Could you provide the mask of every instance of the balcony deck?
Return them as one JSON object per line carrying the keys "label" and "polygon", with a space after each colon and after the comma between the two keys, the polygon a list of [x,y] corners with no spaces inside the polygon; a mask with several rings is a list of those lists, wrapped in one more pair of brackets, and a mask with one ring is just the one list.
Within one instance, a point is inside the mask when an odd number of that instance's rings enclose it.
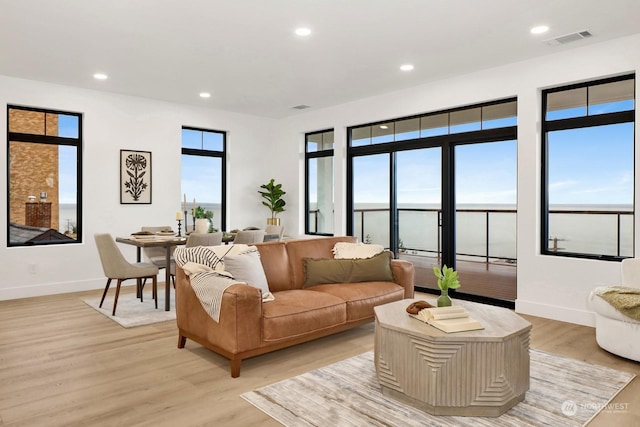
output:
{"label": "balcony deck", "polygon": [[[487,263],[478,261],[458,260],[456,269],[458,272],[461,285],[460,291],[468,294],[514,302],[517,296],[516,276],[517,270],[516,264],[500,261],[496,261]],[[401,253],[399,258],[407,260],[413,263],[415,268],[415,282],[416,286],[437,290],[437,280],[433,273],[433,266],[439,266],[439,261],[437,257]]]}

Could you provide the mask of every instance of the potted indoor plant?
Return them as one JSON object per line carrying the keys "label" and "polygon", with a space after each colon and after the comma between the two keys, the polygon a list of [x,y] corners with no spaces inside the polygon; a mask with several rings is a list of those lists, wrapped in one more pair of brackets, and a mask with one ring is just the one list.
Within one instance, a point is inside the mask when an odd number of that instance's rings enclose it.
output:
{"label": "potted indoor plant", "polygon": [[271,213],[271,217],[266,220],[269,225],[280,225],[280,219],[276,217],[277,214],[285,211],[286,202],[281,198],[286,192],[282,190],[282,184],[276,184],[273,178],[268,183],[260,186],[262,190],[258,190],[263,199],[262,204],[268,208]]}
{"label": "potted indoor plant", "polygon": [[452,268],[443,265],[442,270],[438,267],[433,267],[434,274],[438,279],[437,284],[442,293],[437,300],[437,306],[440,307],[451,306],[451,300],[448,295],[448,289],[456,289],[460,287],[460,283],[458,279],[458,273]]}
{"label": "potted indoor plant", "polygon": [[214,231],[213,226],[213,212],[210,210],[206,210],[200,206],[199,206],[194,210],[193,215],[195,219],[195,227],[194,232],[199,233],[209,233]]}

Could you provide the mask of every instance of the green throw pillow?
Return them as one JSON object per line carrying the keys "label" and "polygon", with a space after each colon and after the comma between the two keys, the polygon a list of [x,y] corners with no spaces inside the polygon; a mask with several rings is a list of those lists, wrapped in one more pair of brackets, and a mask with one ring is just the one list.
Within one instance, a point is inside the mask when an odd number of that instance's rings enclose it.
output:
{"label": "green throw pillow", "polygon": [[392,254],[388,250],[370,258],[362,259],[316,259],[308,258],[304,259],[305,275],[305,287],[321,284],[340,283],[351,283],[375,281],[394,281],[391,265]]}

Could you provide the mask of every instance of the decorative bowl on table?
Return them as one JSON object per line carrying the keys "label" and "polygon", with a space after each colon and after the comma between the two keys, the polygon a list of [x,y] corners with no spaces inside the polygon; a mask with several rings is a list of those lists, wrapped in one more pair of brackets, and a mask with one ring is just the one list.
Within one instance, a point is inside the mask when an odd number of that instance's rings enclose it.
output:
{"label": "decorative bowl on table", "polygon": [[155,233],[157,236],[170,237],[172,237],[176,235],[176,233],[172,230],[162,230]]}

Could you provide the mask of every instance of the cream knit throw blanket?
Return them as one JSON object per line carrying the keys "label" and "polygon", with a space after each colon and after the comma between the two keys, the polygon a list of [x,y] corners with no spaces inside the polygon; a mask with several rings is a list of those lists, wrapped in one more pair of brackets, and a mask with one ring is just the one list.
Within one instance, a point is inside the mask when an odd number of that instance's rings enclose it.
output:
{"label": "cream knit throw blanket", "polygon": [[640,289],[620,286],[613,286],[611,287],[600,287],[595,289],[595,294],[601,297],[620,312],[625,315],[635,320],[640,321]]}

